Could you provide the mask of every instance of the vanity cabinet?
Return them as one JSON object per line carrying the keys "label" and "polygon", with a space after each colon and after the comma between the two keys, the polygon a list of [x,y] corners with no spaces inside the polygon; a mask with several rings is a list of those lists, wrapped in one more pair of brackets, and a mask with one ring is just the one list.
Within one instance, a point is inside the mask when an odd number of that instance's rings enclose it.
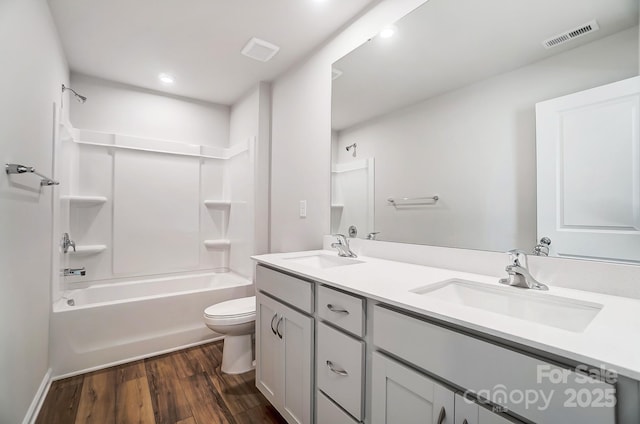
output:
{"label": "vanity cabinet", "polygon": [[[257,303],[256,360],[256,385],[290,424],[477,424],[554,423],[609,424],[634,422],[635,410],[616,417],[616,402],[620,386],[596,379],[581,373],[554,357],[511,346],[483,334],[426,317],[317,282],[259,265],[256,272]],[[605,404],[571,406],[571,393],[579,401],[581,396],[605,394]],[[524,402],[534,391],[543,396],[533,403]],[[630,387],[627,400],[633,397],[639,387]]]}
{"label": "vanity cabinet", "polygon": [[[256,386],[270,402],[290,424],[311,424],[313,408],[313,365],[314,319],[307,315],[282,302],[267,291],[270,285],[261,286],[258,278],[256,282],[258,289],[256,307]],[[312,291],[307,291],[312,283],[298,279],[298,287],[287,294],[287,299],[296,298],[304,292],[311,296]],[[263,267],[256,275],[266,277],[263,281],[272,282],[280,276],[294,278]],[[305,296],[299,296],[306,301],[297,305],[309,305]]]}
{"label": "vanity cabinet", "polygon": [[394,360],[378,352],[374,352],[372,363],[372,424],[393,424],[397,423],[416,424],[510,424],[517,423],[503,417],[465,398],[460,394],[428,377],[424,374]]}
{"label": "vanity cabinet", "polygon": [[362,420],[364,362],[365,347],[363,342],[348,335],[321,322],[317,326],[318,331],[317,344],[317,387],[321,390],[354,417],[358,420]]}
{"label": "vanity cabinet", "polygon": [[[615,386],[562,367],[554,363],[495,344],[471,334],[467,334],[377,304],[373,313],[373,341],[376,348],[383,350],[416,367],[436,376],[440,379],[475,394],[484,395],[490,402],[506,409],[516,415],[536,423],[554,423],[615,424],[615,402],[571,406],[572,394],[599,397],[600,393],[615,397]],[[526,402],[535,395],[537,402]]]}
{"label": "vanity cabinet", "polygon": [[454,424],[454,392],[422,374],[399,363],[375,351],[372,361],[372,424],[392,424],[396,423],[411,424]]}
{"label": "vanity cabinet", "polygon": [[319,285],[317,291],[317,314],[319,318],[345,331],[358,337],[364,337],[365,321],[365,300],[361,298],[335,290],[325,286]]}
{"label": "vanity cabinet", "polygon": [[316,400],[317,418],[316,422],[319,424],[323,423],[330,424],[358,424],[358,422],[334,402],[330,398],[320,391],[318,390]]}
{"label": "vanity cabinet", "polygon": [[[327,416],[327,411],[332,412],[329,417],[342,412],[342,419],[352,423],[362,422],[364,418],[365,392],[364,387],[366,369],[365,362],[366,343],[362,338],[365,334],[365,299],[318,284],[317,289],[317,347],[316,375],[318,392],[317,404],[318,406],[317,423],[333,424]],[[326,403],[321,402],[323,395],[329,398]]]}
{"label": "vanity cabinet", "polygon": [[463,394],[457,393],[455,396],[455,403],[454,420],[455,424],[512,424],[517,423],[519,421],[508,419],[464,398]]}

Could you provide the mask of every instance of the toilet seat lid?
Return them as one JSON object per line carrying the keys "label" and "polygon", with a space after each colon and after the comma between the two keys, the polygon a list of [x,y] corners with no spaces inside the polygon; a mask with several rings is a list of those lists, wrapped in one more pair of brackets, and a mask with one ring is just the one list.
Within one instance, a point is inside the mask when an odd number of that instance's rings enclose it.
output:
{"label": "toilet seat lid", "polygon": [[254,315],[256,311],[256,297],[254,296],[249,297],[234,299],[215,304],[206,308],[203,314],[207,317],[216,318],[238,317]]}

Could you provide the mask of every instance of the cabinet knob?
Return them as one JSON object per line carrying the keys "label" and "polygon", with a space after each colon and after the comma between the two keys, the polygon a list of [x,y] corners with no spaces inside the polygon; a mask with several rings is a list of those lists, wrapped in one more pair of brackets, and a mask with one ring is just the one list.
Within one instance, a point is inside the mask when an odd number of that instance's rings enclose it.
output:
{"label": "cabinet knob", "polygon": [[332,372],[341,376],[348,376],[348,372],[345,370],[336,369],[333,364],[330,360],[327,360],[326,363],[327,366]]}
{"label": "cabinet knob", "polygon": [[331,304],[327,304],[326,306],[331,312],[338,313],[343,313],[348,315],[349,313],[349,311],[340,307],[337,307]]}
{"label": "cabinet knob", "polygon": [[468,424],[468,420],[466,419],[464,419],[462,424]]}
{"label": "cabinet knob", "polygon": [[443,406],[440,411],[437,422],[437,424],[443,424],[445,419],[446,415],[445,407]]}

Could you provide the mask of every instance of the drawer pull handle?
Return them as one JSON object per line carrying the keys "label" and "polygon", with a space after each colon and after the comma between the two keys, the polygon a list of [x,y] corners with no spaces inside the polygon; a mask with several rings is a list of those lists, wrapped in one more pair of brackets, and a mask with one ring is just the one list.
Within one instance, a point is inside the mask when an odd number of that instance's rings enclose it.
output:
{"label": "drawer pull handle", "polygon": [[327,366],[332,372],[341,376],[348,376],[348,372],[346,370],[342,370],[336,369],[331,361],[327,360],[326,363]]}
{"label": "drawer pull handle", "polygon": [[281,324],[283,320],[283,316],[282,318],[281,316],[277,323],[276,328],[277,334],[280,339],[284,338],[283,337],[283,335],[280,331],[280,324]]}
{"label": "drawer pull handle", "polygon": [[277,334],[275,329],[274,326],[274,322],[277,317],[277,314],[274,314],[274,316],[272,318],[270,326],[273,333],[275,335]]}
{"label": "drawer pull handle", "polygon": [[443,406],[440,411],[437,422],[437,424],[443,424],[446,414],[445,407]]}
{"label": "drawer pull handle", "polygon": [[331,312],[338,313],[343,313],[348,315],[349,313],[349,311],[335,306],[331,304],[327,304],[326,306]]}

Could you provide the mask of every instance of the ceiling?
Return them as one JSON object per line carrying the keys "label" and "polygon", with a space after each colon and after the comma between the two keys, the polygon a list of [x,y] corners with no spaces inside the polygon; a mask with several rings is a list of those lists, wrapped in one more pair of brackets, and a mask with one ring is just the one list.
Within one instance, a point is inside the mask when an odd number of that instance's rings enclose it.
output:
{"label": "ceiling", "polygon": [[[333,82],[332,129],[341,130],[391,111],[555,55],[634,26],[638,24],[638,0],[538,0],[534,1],[500,0],[430,0],[396,23],[397,33],[392,38],[384,39],[376,37],[335,63],[334,68],[344,72]],[[586,23],[593,19],[597,20],[601,29],[548,50],[541,43],[548,38]]]}
{"label": "ceiling", "polygon": [[[257,82],[272,80],[311,52],[364,9],[379,0],[106,0],[48,0],[70,67],[72,71],[145,88],[226,105],[232,104]],[[241,55],[240,51],[252,37],[257,37],[279,46],[280,50],[270,62],[259,62]],[[157,77],[161,73],[167,73],[175,77],[175,83],[170,86],[162,84]]]}

